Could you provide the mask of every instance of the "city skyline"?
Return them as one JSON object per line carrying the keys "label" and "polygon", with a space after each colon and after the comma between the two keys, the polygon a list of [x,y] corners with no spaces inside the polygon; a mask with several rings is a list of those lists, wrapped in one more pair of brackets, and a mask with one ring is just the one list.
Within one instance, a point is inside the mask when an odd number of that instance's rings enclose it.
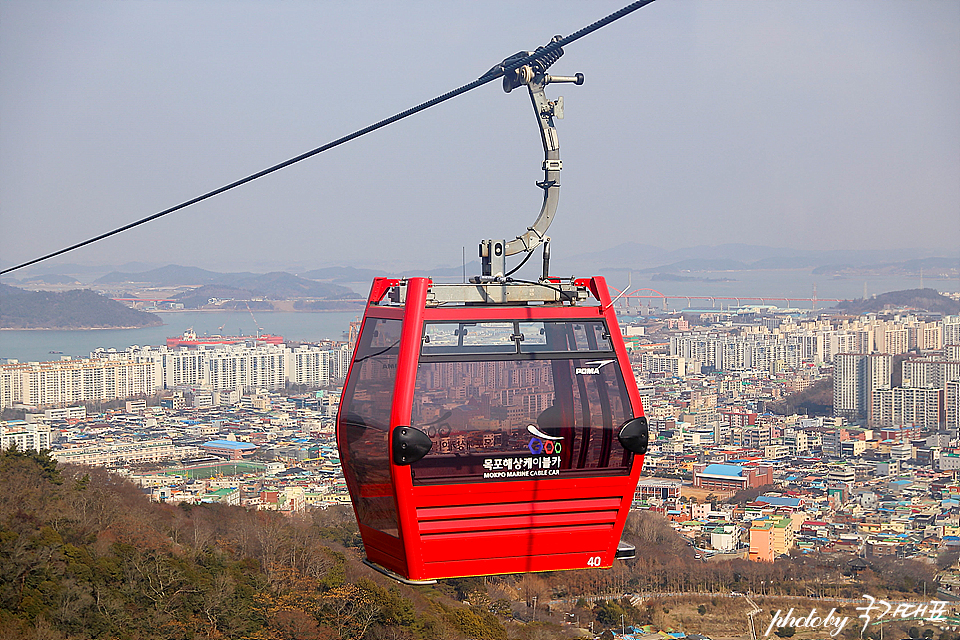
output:
{"label": "city skyline", "polygon": [[[960,244],[960,62],[960,6],[952,3],[668,3],[661,0],[574,44],[552,70],[561,74],[584,72],[586,85],[548,87],[548,96],[565,95],[567,118],[558,124],[565,170],[553,250],[568,256],[609,249],[625,241],[674,247],[736,243],[803,248],[891,249],[900,246],[946,251]],[[388,5],[172,3],[39,3],[11,1],[0,7],[0,121],[1,256],[6,266],[37,257],[158,211],[274,164],[470,81],[514,51],[543,45],[556,33],[568,34],[621,7],[620,3],[559,3],[546,13],[522,6]],[[134,260],[241,269],[279,251],[294,264],[297,256],[324,257],[321,265],[423,262],[452,266],[471,259],[480,238],[514,236],[532,222],[539,206],[540,149],[526,99],[489,86],[220,197],[66,256],[73,263],[107,255],[115,265]],[[423,245],[437,248],[425,259]]]}

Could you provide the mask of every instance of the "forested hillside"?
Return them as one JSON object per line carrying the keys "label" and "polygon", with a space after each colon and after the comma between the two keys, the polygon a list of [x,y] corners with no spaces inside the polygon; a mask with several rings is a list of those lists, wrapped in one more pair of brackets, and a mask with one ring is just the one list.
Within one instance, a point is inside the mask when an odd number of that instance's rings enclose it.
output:
{"label": "forested hillside", "polygon": [[888,292],[871,298],[839,302],[835,307],[852,314],[874,313],[892,309],[908,309],[923,310],[946,315],[960,314],[960,302],[939,294],[935,289],[926,288]]}
{"label": "forested hillside", "polygon": [[0,284],[0,328],[28,329],[39,328],[63,329],[104,328],[120,328],[158,326],[164,323],[157,315],[131,309],[120,303],[86,289],[80,289],[63,292],[33,292],[6,285]]}
{"label": "forested hillside", "polygon": [[[514,640],[538,640],[573,637],[566,613],[601,628],[631,624],[652,624],[663,629],[680,625],[691,610],[672,596],[655,596],[636,608],[620,597],[627,593],[690,593],[700,632],[731,638],[743,634],[746,605],[728,596],[731,590],[801,595],[818,594],[858,599],[865,592],[880,597],[912,597],[936,591],[931,567],[894,558],[873,559],[854,581],[840,573],[850,558],[799,556],[762,564],[744,560],[704,563],[658,514],[643,512],[631,514],[624,537],[638,546],[638,559],[618,563],[611,569],[445,580],[432,587],[407,587],[364,567],[355,523],[350,509],[312,510],[298,517],[221,505],[175,506],[150,502],[137,488],[100,468],[59,467],[45,454],[0,452],[0,640],[111,638],[136,640],[204,638],[254,638],[264,640]],[[612,600],[594,602],[590,596],[616,594]]]}
{"label": "forested hillside", "polygon": [[357,562],[355,525],[350,510],[314,511],[311,517],[291,520],[280,513],[214,505],[183,507],[151,503],[137,488],[100,469],[59,468],[44,454],[0,453],[0,638],[127,638],[136,640],[194,638],[318,639],[323,638],[507,638],[504,627],[493,614],[479,608],[468,608],[436,591],[424,594],[387,580]]}

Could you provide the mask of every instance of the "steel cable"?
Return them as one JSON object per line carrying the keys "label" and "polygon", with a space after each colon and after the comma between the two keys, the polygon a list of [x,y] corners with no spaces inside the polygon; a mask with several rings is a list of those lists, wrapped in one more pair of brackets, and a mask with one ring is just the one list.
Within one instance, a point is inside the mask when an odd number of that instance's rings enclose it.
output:
{"label": "steel cable", "polygon": [[91,244],[167,215],[282,169],[357,138],[486,84],[521,66],[531,63],[543,57],[548,57],[556,50],[654,1],[650,0],[638,0],[566,37],[550,43],[529,55],[495,67],[476,80],[444,94],[307,152],[162,211],[89,239],[12,267],[0,271],[0,275],[15,271]]}

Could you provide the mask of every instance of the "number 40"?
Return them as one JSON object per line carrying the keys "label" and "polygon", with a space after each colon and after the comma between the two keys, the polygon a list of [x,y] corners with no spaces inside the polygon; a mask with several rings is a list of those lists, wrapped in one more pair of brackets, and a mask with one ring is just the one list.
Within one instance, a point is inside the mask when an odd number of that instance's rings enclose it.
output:
{"label": "number 40", "polygon": [[587,559],[587,566],[592,567],[597,567],[601,566],[601,556],[593,556]]}

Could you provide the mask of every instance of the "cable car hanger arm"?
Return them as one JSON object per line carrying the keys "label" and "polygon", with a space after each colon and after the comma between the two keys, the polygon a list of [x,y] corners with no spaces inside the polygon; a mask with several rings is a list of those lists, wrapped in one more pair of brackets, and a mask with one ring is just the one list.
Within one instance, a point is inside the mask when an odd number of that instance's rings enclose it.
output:
{"label": "cable car hanger arm", "polygon": [[[544,277],[547,277],[549,249],[546,233],[555,215],[559,198],[561,162],[559,142],[554,119],[563,119],[563,97],[551,102],[545,95],[545,86],[552,83],[571,83],[582,86],[584,75],[578,72],[575,76],[553,76],[546,73],[547,69],[563,55],[563,49],[557,44],[562,40],[561,36],[555,36],[548,45],[538,48],[535,52],[521,51],[491,69],[488,75],[503,70],[503,88],[506,93],[526,84],[539,127],[544,154],[543,168],[544,180],[536,184],[544,191],[543,203],[538,217],[525,233],[508,242],[504,240],[482,240],[480,246],[480,255],[482,263],[481,281],[505,278],[505,257],[523,252],[530,253],[544,243]],[[529,60],[531,56],[537,56],[533,60],[515,67],[518,61]]]}

